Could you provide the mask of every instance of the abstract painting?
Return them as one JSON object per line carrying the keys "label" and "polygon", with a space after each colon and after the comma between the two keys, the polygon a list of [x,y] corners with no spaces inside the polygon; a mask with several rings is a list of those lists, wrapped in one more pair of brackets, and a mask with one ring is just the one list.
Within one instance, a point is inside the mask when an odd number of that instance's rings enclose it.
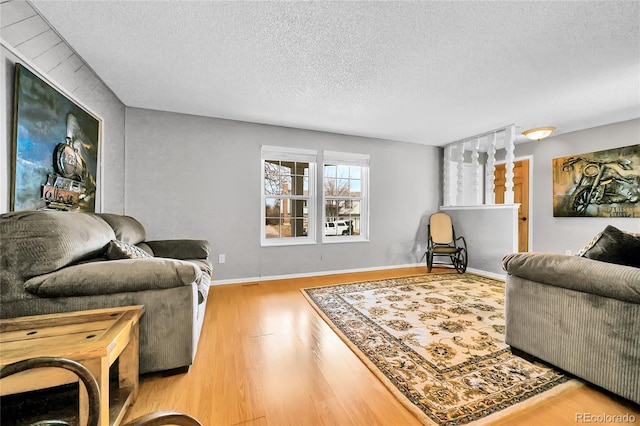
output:
{"label": "abstract painting", "polygon": [[16,64],[15,82],[13,157],[12,158],[11,207],[12,211],[48,209],[94,212],[95,208],[100,128],[100,120],[58,91],[21,64]]}
{"label": "abstract painting", "polygon": [[640,144],[630,146],[571,156],[553,159],[553,208],[555,217],[622,217],[636,218],[640,217]]}

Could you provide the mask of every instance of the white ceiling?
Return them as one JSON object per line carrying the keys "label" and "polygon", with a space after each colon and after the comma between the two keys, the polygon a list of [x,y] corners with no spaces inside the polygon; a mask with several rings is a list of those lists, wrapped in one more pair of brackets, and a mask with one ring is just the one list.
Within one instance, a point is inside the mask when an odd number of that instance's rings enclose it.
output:
{"label": "white ceiling", "polygon": [[68,1],[32,0],[33,4],[127,106],[435,145],[442,145],[513,123],[520,125],[518,132],[532,127],[553,125],[562,133],[640,117],[640,3],[635,1],[467,2],[313,2],[169,1]]}

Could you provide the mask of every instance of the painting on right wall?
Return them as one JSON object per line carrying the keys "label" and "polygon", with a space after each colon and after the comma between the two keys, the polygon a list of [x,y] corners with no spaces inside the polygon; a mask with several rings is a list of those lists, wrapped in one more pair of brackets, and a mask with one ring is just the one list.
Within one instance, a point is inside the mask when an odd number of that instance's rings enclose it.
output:
{"label": "painting on right wall", "polygon": [[554,217],[640,217],[640,144],[630,146],[553,159],[553,207]]}

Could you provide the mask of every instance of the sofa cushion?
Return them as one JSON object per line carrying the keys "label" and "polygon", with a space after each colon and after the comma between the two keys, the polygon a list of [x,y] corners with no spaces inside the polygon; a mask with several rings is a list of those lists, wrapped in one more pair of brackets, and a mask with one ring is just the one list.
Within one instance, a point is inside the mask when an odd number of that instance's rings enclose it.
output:
{"label": "sofa cushion", "polygon": [[207,299],[211,283],[211,279],[213,278],[212,264],[208,260],[204,259],[189,259],[186,261],[193,263],[199,268],[202,273],[201,279],[197,281],[199,304],[203,303]]}
{"label": "sofa cushion", "polygon": [[552,253],[519,252],[509,254],[504,257],[502,262],[503,268],[509,274],[535,282],[601,296],[633,303],[640,303],[640,268],[599,261],[576,256]]}
{"label": "sofa cushion", "polygon": [[112,240],[109,244],[106,251],[106,257],[111,260],[128,259],[148,258],[152,256],[142,249],[132,244],[130,244],[117,240]]}
{"label": "sofa cushion", "polygon": [[174,239],[170,240],[145,241],[153,251],[155,256],[182,259],[207,259],[210,252],[210,245],[207,240],[185,239]]}
{"label": "sofa cushion", "polygon": [[610,225],[600,233],[579,253],[582,257],[612,263],[637,267],[640,267],[640,236],[628,232],[622,231]]}
{"label": "sofa cushion", "polygon": [[213,272],[212,265],[210,261],[206,259],[184,259],[197,265],[203,273],[207,274],[210,278],[213,278]]}
{"label": "sofa cushion", "polygon": [[123,215],[107,213],[96,214],[110,225],[114,232],[117,240],[132,244],[137,244],[145,240],[146,236],[146,232],[144,226],[139,221],[132,217]]}
{"label": "sofa cushion", "polygon": [[98,216],[88,213],[52,211],[22,211],[0,215],[0,265],[15,272],[21,277],[28,278],[48,273],[80,260],[102,255],[107,245],[115,236],[111,227]]}
{"label": "sofa cushion", "polygon": [[32,278],[25,282],[24,286],[27,291],[38,296],[49,297],[61,297],[86,296],[130,292],[177,287],[191,284],[199,280],[202,274],[197,266],[192,263],[178,260],[157,258],[143,258],[85,263],[71,266],[46,274]]}

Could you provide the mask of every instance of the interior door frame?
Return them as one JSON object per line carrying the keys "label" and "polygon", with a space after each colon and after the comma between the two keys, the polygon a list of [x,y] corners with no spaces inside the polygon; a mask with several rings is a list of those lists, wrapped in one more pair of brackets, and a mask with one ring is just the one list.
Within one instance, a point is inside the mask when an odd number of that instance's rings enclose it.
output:
{"label": "interior door frame", "polygon": [[[529,203],[527,215],[528,219],[528,239],[527,250],[532,252],[533,242],[533,218],[532,214],[533,194],[533,165],[534,157],[531,155],[527,155],[523,156],[515,157],[513,163],[524,160],[529,160],[529,172],[528,181]],[[497,160],[495,165],[506,164],[506,160]]]}

